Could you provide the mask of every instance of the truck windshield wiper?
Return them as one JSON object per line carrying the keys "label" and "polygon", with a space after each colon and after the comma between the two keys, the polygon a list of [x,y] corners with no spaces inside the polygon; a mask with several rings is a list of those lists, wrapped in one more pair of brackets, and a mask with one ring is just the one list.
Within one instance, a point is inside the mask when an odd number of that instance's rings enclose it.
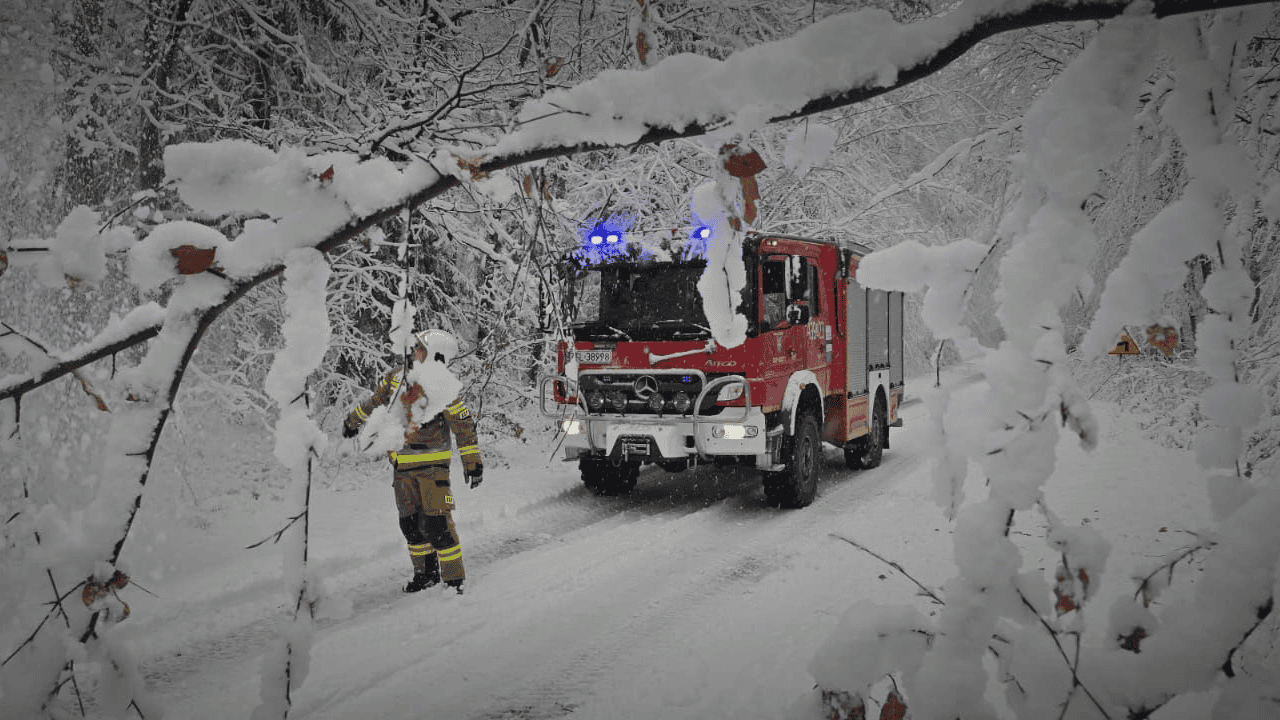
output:
{"label": "truck windshield wiper", "polygon": [[628,341],[632,341],[631,336],[624,331],[603,323],[591,322],[578,323],[571,326],[577,329],[581,329],[591,333],[610,334],[614,337],[620,338]]}
{"label": "truck windshield wiper", "polygon": [[695,322],[680,320],[669,319],[667,320],[660,320],[652,323],[651,327],[655,329],[660,329],[665,327],[675,325],[680,327],[675,328],[677,332],[694,333],[702,333],[711,334],[711,329]]}

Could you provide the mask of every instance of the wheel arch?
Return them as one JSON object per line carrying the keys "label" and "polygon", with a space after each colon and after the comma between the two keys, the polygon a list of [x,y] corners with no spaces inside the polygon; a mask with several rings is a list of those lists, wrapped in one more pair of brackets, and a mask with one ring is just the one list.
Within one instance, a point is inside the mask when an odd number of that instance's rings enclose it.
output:
{"label": "wheel arch", "polygon": [[788,435],[794,435],[796,431],[796,423],[800,412],[811,407],[816,410],[820,430],[825,419],[824,393],[815,374],[809,370],[800,370],[790,376],[783,396],[782,409]]}

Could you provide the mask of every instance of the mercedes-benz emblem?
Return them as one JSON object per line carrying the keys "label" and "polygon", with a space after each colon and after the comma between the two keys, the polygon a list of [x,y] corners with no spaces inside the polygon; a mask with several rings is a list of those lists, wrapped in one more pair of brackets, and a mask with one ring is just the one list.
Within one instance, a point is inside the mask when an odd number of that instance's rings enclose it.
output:
{"label": "mercedes-benz emblem", "polygon": [[657,380],[652,376],[646,375],[640,377],[634,381],[633,386],[634,391],[641,400],[646,400],[657,391],[658,387]]}

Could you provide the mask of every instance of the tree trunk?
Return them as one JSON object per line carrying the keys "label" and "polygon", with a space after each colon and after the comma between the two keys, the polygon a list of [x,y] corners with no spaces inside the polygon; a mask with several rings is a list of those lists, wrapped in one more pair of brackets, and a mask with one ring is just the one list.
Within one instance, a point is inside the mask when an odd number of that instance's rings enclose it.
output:
{"label": "tree trunk", "polygon": [[149,0],[147,7],[147,23],[143,37],[143,49],[144,67],[154,81],[154,91],[150,93],[151,101],[142,101],[139,117],[138,163],[138,187],[145,189],[158,188],[164,179],[163,152],[165,139],[160,124],[165,119],[162,106],[177,59],[181,29],[191,7],[193,0]]}

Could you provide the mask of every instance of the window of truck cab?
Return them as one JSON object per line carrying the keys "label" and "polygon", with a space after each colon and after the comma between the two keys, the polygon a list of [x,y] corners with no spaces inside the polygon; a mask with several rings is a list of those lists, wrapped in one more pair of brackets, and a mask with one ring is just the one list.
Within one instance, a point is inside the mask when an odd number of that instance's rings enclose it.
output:
{"label": "window of truck cab", "polygon": [[697,284],[706,266],[705,261],[695,259],[677,262],[618,263],[584,268],[576,274],[573,290],[573,313],[571,324],[577,339],[676,340],[709,337],[708,323]]}
{"label": "window of truck cab", "polygon": [[[761,332],[783,329],[796,324],[803,324],[818,313],[817,268],[808,258],[798,255],[771,254],[761,259],[759,274],[760,298],[760,314],[759,319]],[[807,308],[807,318],[793,310],[800,307]]]}

